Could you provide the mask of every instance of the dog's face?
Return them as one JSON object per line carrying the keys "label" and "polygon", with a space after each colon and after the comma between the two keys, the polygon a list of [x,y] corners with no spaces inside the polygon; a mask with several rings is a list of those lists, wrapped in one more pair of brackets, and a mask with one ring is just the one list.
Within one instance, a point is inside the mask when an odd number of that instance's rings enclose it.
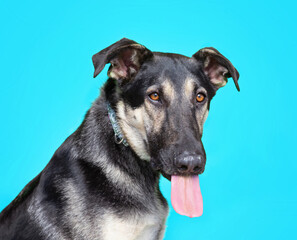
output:
{"label": "dog's face", "polygon": [[[160,170],[167,178],[174,174],[195,174],[203,172],[206,158],[203,146],[201,140],[203,125],[208,113],[209,103],[215,92],[203,73],[199,62],[193,59],[178,55],[168,54],[154,53],[151,59],[143,63],[134,79],[121,87],[121,99],[117,105],[119,123],[125,136],[130,145],[136,152],[140,156],[144,159],[150,160],[155,169]],[[190,169],[191,167],[182,161],[187,161],[197,156],[202,160]]]}
{"label": "dog's face", "polygon": [[106,87],[110,92],[110,101],[116,110],[118,122],[124,135],[130,146],[141,159],[150,161],[153,167],[169,179],[173,175],[196,175],[202,173],[205,167],[206,157],[203,145],[201,141],[203,126],[208,114],[210,102],[218,89],[226,84],[228,77],[232,77],[239,91],[237,82],[239,74],[231,63],[214,48],[203,48],[190,58],[182,55],[152,52],[131,40],[123,39],[93,56],[95,71],[94,77],[98,75],[106,63],[111,63],[108,73],[110,77]]}

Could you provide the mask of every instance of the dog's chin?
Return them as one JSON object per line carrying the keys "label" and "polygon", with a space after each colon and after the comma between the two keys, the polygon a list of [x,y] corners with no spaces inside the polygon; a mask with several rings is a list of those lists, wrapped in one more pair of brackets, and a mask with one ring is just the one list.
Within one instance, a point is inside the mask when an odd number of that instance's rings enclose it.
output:
{"label": "dog's chin", "polygon": [[171,180],[171,174],[169,174],[162,170],[161,164],[157,163],[156,162],[151,160],[151,162],[150,162],[153,169],[158,172],[162,174],[162,176],[169,180],[170,182]]}

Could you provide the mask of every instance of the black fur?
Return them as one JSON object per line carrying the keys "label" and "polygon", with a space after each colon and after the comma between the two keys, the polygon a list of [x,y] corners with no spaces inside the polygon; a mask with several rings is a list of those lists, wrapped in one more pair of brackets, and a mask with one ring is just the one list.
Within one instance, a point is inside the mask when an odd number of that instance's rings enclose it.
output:
{"label": "black fur", "polygon": [[[110,62],[119,55],[123,55],[123,51],[127,48],[137,51],[139,59],[137,63],[129,62],[128,67],[129,73],[126,79],[109,78],[102,89],[100,97],[96,99],[79,128],[70,136],[64,142],[54,154],[49,163],[41,173],[29,183],[10,205],[3,210],[0,215],[0,239],[57,239],[57,237],[68,239],[90,239],[81,233],[75,232],[69,220],[68,206],[72,204],[67,194],[73,195],[73,199],[79,198],[86,202],[77,219],[83,223],[88,223],[92,224],[95,220],[100,222],[100,217],[109,212],[123,219],[131,213],[151,213],[157,200],[163,208],[168,209],[167,203],[159,189],[160,172],[169,179],[171,175],[177,172],[174,160],[185,149],[189,151],[197,151],[205,155],[201,140],[201,136],[195,116],[198,106],[188,104],[179,106],[178,101],[174,104],[165,99],[161,84],[164,79],[170,79],[179,97],[182,98],[181,90],[186,76],[192,76],[196,84],[193,94],[193,100],[198,87],[203,87],[207,92],[207,108],[217,89],[210,82],[203,70],[203,61],[176,54],[154,53],[127,38],[109,47],[93,57],[95,69],[95,76],[99,74],[106,63]],[[116,144],[114,140],[114,132],[109,119],[106,105],[108,101],[116,111],[117,104],[121,101],[131,108],[136,109],[142,106],[147,99],[147,89],[153,85],[159,86],[161,101],[154,107],[166,110],[166,119],[172,118],[175,128],[165,121],[159,133],[147,133],[148,140],[144,142],[152,161],[146,161],[140,158],[131,147],[126,147],[122,144]],[[114,183],[106,174],[105,169],[107,165],[117,168],[128,176],[131,182],[136,182],[143,194],[133,195],[125,188]],[[79,192],[72,193],[65,187],[70,181]],[[100,240],[103,235],[104,229],[98,228],[96,237]],[[188,122],[181,122],[180,115],[187,116]],[[161,227],[156,230],[156,240],[161,231]],[[100,159],[104,162],[98,163],[96,159]],[[102,217],[102,226],[105,221]],[[112,66],[109,71],[114,71]]]}

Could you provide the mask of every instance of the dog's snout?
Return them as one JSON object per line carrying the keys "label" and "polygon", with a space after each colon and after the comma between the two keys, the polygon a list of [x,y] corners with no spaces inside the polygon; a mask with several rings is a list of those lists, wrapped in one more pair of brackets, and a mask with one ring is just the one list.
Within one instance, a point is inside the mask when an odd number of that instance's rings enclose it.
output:
{"label": "dog's snout", "polygon": [[204,155],[200,154],[193,154],[186,152],[182,154],[176,159],[176,166],[179,173],[184,174],[200,174],[204,171],[205,163],[205,159]]}

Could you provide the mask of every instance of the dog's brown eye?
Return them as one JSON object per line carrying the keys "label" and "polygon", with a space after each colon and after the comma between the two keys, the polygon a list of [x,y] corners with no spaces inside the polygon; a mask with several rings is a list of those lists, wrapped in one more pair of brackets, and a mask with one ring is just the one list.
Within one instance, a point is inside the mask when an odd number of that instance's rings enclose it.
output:
{"label": "dog's brown eye", "polygon": [[197,102],[203,102],[205,98],[205,95],[202,93],[198,93],[196,97]]}
{"label": "dog's brown eye", "polygon": [[158,93],[154,92],[155,93],[151,93],[149,96],[152,100],[156,101],[160,100],[158,99],[160,98]]}

